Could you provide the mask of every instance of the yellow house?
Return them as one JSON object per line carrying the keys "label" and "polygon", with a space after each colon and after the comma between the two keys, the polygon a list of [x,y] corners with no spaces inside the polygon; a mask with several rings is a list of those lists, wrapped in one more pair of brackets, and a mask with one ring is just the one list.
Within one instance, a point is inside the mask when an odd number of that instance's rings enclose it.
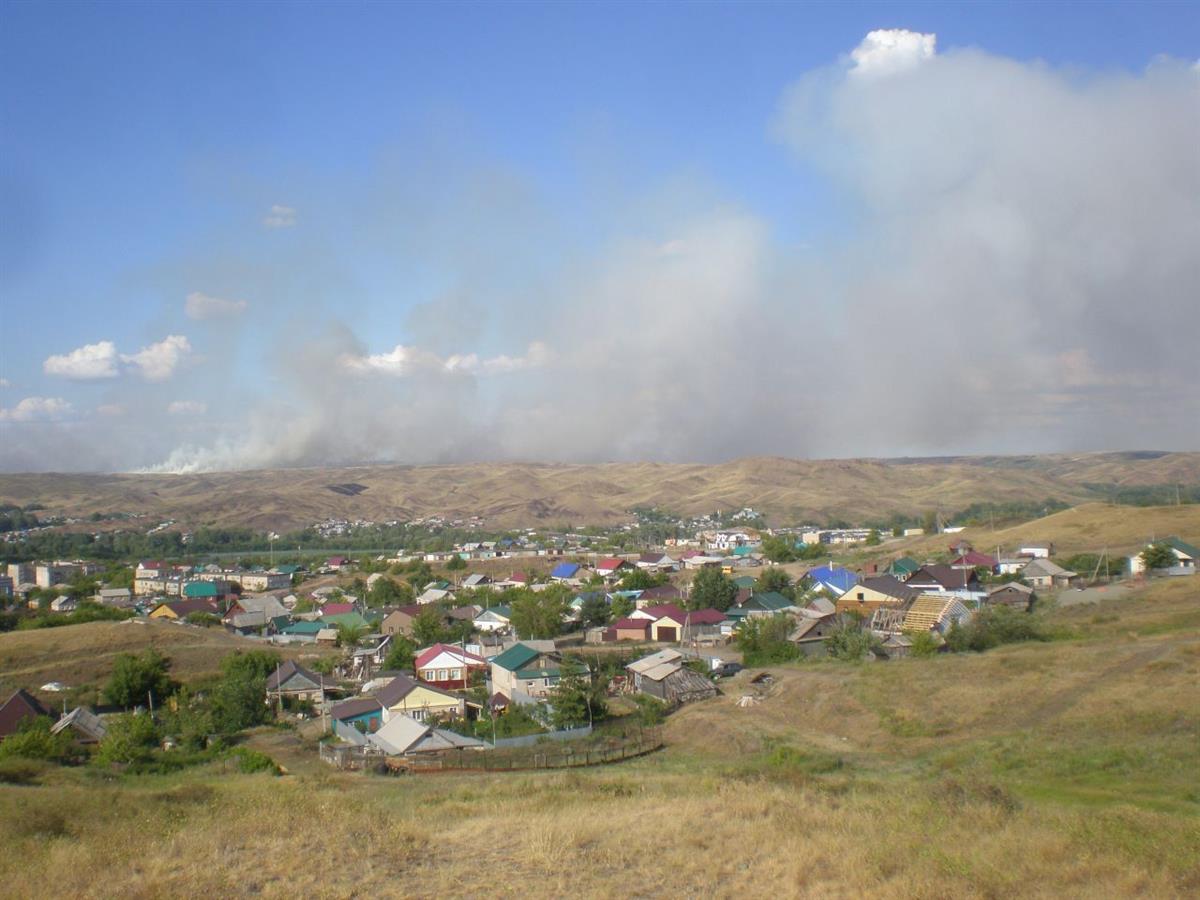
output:
{"label": "yellow house", "polygon": [[218,606],[208,598],[202,597],[197,597],[161,603],[152,610],[148,617],[166,619],[183,619],[192,613],[199,612],[213,614],[219,614]]}
{"label": "yellow house", "polygon": [[893,577],[887,575],[866,579],[852,586],[837,599],[835,606],[838,613],[857,613],[868,619],[879,607],[897,608],[914,599],[920,592],[904,584]]}
{"label": "yellow house", "polygon": [[465,715],[465,703],[464,698],[401,674],[375,693],[376,698],[384,707],[384,722],[393,714],[403,714],[419,721],[424,721],[431,717],[461,717]]}

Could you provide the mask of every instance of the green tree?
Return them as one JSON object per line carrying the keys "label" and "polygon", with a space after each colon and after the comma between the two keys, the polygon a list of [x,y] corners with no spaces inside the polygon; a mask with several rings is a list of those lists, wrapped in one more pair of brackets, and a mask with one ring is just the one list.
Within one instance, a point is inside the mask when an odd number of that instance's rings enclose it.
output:
{"label": "green tree", "polygon": [[785,535],[763,537],[762,551],[769,560],[776,563],[785,563],[794,561],[798,558],[797,549],[793,538]]}
{"label": "green tree", "polygon": [[580,614],[581,624],[585,627],[600,627],[609,623],[612,612],[606,596],[602,593],[596,592],[588,596],[581,605]]}
{"label": "green tree", "polygon": [[449,571],[454,572],[461,571],[467,568],[467,562],[459,555],[454,553],[446,563],[445,568]]}
{"label": "green tree", "polygon": [[409,671],[413,666],[417,645],[403,635],[397,634],[392,637],[387,656],[384,662],[384,670]]}
{"label": "green tree", "polygon": [[223,677],[238,680],[253,680],[258,679],[265,680],[281,664],[281,658],[277,652],[263,650],[253,650],[242,652],[236,652],[225,657],[220,664]]}
{"label": "green tree", "polygon": [[927,658],[936,655],[942,646],[942,641],[930,631],[919,631],[908,634],[911,644],[910,652],[913,657],[920,658]]}
{"label": "green tree", "polygon": [[729,609],[733,604],[737,594],[737,586],[717,568],[701,568],[692,582],[687,605],[693,610],[710,608],[722,611]]}
{"label": "green tree", "polygon": [[337,626],[337,641],[339,646],[350,648],[355,647],[362,639],[366,634],[368,629],[364,626],[344,623]]}
{"label": "green tree", "polygon": [[636,608],[635,602],[632,598],[625,596],[618,595],[613,597],[611,608],[611,616],[614,621],[628,617]]}
{"label": "green tree", "polygon": [[104,689],[105,698],[111,703],[127,708],[146,703],[150,696],[156,705],[171,694],[176,687],[169,677],[170,661],[152,647],[138,655],[124,653],[117,656],[111,676]]}
{"label": "green tree", "polygon": [[443,640],[447,637],[447,630],[444,624],[444,615],[441,609],[434,605],[425,605],[413,619],[411,626],[412,636],[418,647],[425,647]]}
{"label": "green tree", "polygon": [[396,606],[410,604],[414,598],[414,593],[410,584],[398,582],[390,578],[383,577],[377,579],[368,592],[366,602],[369,607]]}
{"label": "green tree", "polygon": [[617,588],[624,591],[645,590],[665,584],[668,580],[666,574],[651,574],[645,570],[636,568],[625,573],[619,581]]}
{"label": "green tree", "polygon": [[775,592],[794,600],[794,587],[791,579],[785,571],[779,568],[766,568],[757,580],[755,588],[757,592]]}
{"label": "green tree", "polygon": [[1150,545],[1143,550],[1140,557],[1147,570],[1163,569],[1173,567],[1177,562],[1177,557],[1168,543],[1161,541]]}
{"label": "green tree", "polygon": [[106,734],[99,744],[96,760],[100,764],[131,763],[142,761],[150,757],[159,741],[159,732],[151,716],[147,714],[128,713],[112,717],[106,722]]}
{"label": "green tree", "polygon": [[826,643],[827,652],[832,658],[852,662],[860,662],[864,656],[880,646],[882,642],[870,632],[852,627],[844,627],[834,631],[829,637]]}
{"label": "green tree", "polygon": [[539,592],[519,589],[512,592],[518,595],[511,602],[511,625],[520,639],[550,639],[561,633],[563,618],[567,607],[563,589],[556,586]]}
{"label": "green tree", "polygon": [[794,624],[790,617],[781,614],[776,616],[748,618],[740,623],[735,634],[735,643],[742,652],[744,664],[753,666],[773,664],[792,661],[800,657],[800,649],[788,640]]}
{"label": "green tree", "polygon": [[881,542],[880,532],[876,529],[872,528],[869,532],[865,541],[866,546],[878,546]]}
{"label": "green tree", "polygon": [[600,720],[608,713],[604,697],[604,686],[599,679],[595,679],[584,665],[564,660],[561,677],[558,684],[548,692],[548,700],[551,706],[550,723],[557,730],[579,727]]}

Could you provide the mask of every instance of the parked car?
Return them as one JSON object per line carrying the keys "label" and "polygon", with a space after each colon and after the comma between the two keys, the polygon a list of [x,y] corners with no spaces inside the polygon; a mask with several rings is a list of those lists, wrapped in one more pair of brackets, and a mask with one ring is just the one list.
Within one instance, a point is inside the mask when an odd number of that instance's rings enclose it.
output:
{"label": "parked car", "polygon": [[712,678],[717,679],[730,677],[741,671],[744,667],[740,663],[734,662],[725,662],[712,671]]}

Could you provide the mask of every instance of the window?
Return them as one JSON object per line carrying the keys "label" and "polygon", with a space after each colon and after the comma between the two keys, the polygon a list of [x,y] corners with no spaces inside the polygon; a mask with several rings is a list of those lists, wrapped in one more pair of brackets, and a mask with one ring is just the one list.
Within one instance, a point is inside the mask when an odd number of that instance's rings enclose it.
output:
{"label": "window", "polygon": [[451,680],[461,680],[462,676],[461,669],[452,669],[451,672]]}
{"label": "window", "polygon": [[860,603],[865,601],[865,596],[864,592],[858,592],[857,595],[857,599]]}
{"label": "window", "polygon": [[447,669],[438,669],[438,681],[447,681]]}

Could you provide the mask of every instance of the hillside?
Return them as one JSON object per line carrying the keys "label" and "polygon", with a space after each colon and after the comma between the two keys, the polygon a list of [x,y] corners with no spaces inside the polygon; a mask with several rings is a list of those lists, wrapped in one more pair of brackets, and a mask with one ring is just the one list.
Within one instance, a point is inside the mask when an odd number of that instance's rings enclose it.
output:
{"label": "hillside", "polygon": [[[120,622],[97,622],[53,628],[16,631],[0,634],[0,697],[5,697],[19,686],[29,689],[52,707],[58,706],[61,696],[38,691],[41,684],[57,680],[72,688],[89,685],[102,685],[112,670],[113,660],[120,653],[139,653],[152,647],[172,660],[172,677],[184,681],[218,673],[222,657],[239,650],[262,649],[262,643],[231,634],[219,628],[213,629],[154,620],[130,621]],[[326,651],[311,647],[301,648],[271,648],[286,658],[314,658]]]}
{"label": "hillside", "polygon": [[586,465],[486,464],[447,466],[373,466],[332,469],[298,469],[187,475],[0,475],[0,503],[43,505],[48,513],[79,516],[120,513],[145,514],[153,523],[171,518],[187,526],[214,525],[288,529],[327,519],[405,520],[434,514],[457,518],[482,515],[490,528],[626,521],[630,509],[655,505],[685,515],[752,506],[777,525],[842,518],[853,521],[938,510],[949,513],[979,502],[1059,500],[1073,504],[1098,499],[1094,485],[1200,484],[1200,453],[1107,453],[1103,454],[880,460],[801,460],[752,457],[715,465],[640,463]]}
{"label": "hillside", "polygon": [[1126,556],[1141,550],[1151,540],[1176,535],[1190,541],[1200,539],[1200,505],[1141,507],[1113,506],[1102,503],[1088,503],[1015,526],[993,530],[985,526],[969,527],[954,535],[925,536],[915,539],[887,542],[888,558],[905,553],[920,557],[946,552],[948,545],[956,539],[968,539],[980,550],[991,552],[997,547],[1013,552],[1022,543],[1053,543],[1057,557],[1086,552],[1098,553],[1107,548],[1112,556]]}
{"label": "hillside", "polygon": [[383,777],[316,770],[276,779],[211,770],[106,781],[72,770],[45,775],[39,787],[0,786],[0,879],[17,895],[91,896],[264,895],[631,896],[999,897],[1122,896],[1189,897],[1200,891],[1200,797],[1194,777],[1200,762],[1200,578],[1157,583],[1136,596],[1051,614],[1075,635],[1070,640],[1008,646],[990,652],[866,665],[814,663],[775,667],[776,682],[757,706],[737,706],[753,671],[725,684],[725,695],[684,709],[667,721],[665,751],[627,764],[559,773]]}

